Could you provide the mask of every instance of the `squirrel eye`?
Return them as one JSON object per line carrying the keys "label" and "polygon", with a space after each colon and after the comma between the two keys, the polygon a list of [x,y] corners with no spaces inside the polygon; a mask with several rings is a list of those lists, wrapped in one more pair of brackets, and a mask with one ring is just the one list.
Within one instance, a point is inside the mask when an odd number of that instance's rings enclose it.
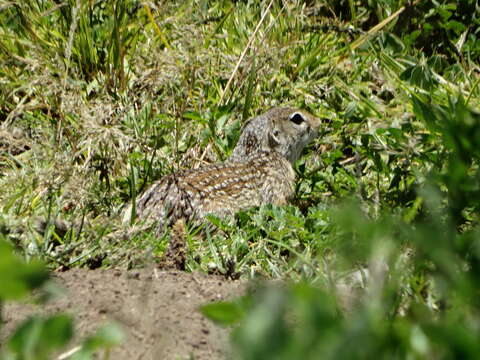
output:
{"label": "squirrel eye", "polygon": [[291,121],[296,124],[299,125],[305,121],[305,119],[301,113],[297,112],[296,112],[289,116],[290,121]]}

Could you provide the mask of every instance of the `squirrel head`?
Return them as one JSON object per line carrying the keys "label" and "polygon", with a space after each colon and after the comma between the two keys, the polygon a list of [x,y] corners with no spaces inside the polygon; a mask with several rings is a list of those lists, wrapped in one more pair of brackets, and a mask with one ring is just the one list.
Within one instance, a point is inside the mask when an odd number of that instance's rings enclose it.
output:
{"label": "squirrel head", "polygon": [[293,164],[300,156],[304,148],[313,138],[317,136],[320,124],[320,120],[303,110],[285,107],[275,107],[263,114],[251,119],[244,125],[238,142],[229,160],[232,161],[243,161],[259,152],[266,151],[275,151],[284,157]]}

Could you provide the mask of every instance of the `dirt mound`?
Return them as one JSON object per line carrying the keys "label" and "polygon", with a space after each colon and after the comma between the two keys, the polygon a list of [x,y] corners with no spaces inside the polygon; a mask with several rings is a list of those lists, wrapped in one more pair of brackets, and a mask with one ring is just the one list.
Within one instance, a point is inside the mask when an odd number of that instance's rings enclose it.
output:
{"label": "dirt mound", "polygon": [[245,283],[238,281],[227,281],[221,277],[172,271],[161,271],[153,268],[132,271],[116,270],[93,270],[76,269],[53,275],[67,291],[66,295],[42,307],[30,305],[14,304],[5,304],[3,335],[10,333],[18,323],[33,313],[42,313],[67,312],[74,316],[77,333],[82,338],[92,333],[108,320],[114,320],[122,325],[127,338],[123,344],[112,351],[111,359],[179,359],[192,357],[196,359],[220,359],[228,357],[228,331],[213,324],[198,311],[198,307],[203,304],[224,299],[228,299],[241,294],[245,288]]}

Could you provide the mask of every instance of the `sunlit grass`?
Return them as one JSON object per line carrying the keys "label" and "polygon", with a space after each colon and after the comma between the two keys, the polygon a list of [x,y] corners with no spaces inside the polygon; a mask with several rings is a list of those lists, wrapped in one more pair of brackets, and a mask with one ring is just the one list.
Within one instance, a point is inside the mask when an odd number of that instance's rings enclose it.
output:
{"label": "sunlit grass", "polygon": [[[366,212],[375,219],[387,208],[414,215],[419,202],[415,190],[425,180],[419,174],[439,166],[446,157],[439,138],[414,116],[410,99],[417,94],[428,94],[437,103],[448,104],[449,98],[461,92],[472,107],[479,103],[479,83],[468,63],[448,64],[442,57],[428,58],[382,31],[393,27],[386,21],[358,45],[357,51],[350,46],[355,33],[345,31],[346,26],[311,14],[327,10],[311,8],[301,3],[276,4],[269,9],[252,2],[222,3],[183,2],[180,6],[166,5],[161,8],[132,1],[114,3],[72,1],[58,6],[39,1],[6,6],[0,14],[2,20],[0,50],[2,81],[0,104],[3,129],[17,140],[20,153],[6,152],[2,159],[2,216],[6,226],[17,229],[10,235],[27,254],[45,256],[54,268],[60,264],[85,265],[91,257],[104,257],[104,265],[128,264],[125,254],[132,250],[141,260],[144,250],[160,257],[168,237],[156,240],[152,233],[136,234],[131,240],[110,242],[108,235],[122,228],[120,212],[155,179],[179,169],[195,167],[227,158],[237,140],[241,122],[273,105],[285,104],[303,107],[330,123],[296,166],[299,180],[292,209],[253,210],[226,221],[224,229],[207,233],[196,230],[190,236],[188,269],[209,271],[214,267],[223,268],[226,260],[234,261],[236,271],[246,276],[321,278],[325,273],[318,256],[335,253],[336,236],[329,224],[328,209],[345,197],[357,197]],[[64,238],[52,234],[55,219],[66,220],[72,227]],[[46,219],[51,229],[42,236],[35,231],[38,218]],[[362,11],[352,13],[353,23],[365,21]],[[326,30],[317,30],[327,22]]]}

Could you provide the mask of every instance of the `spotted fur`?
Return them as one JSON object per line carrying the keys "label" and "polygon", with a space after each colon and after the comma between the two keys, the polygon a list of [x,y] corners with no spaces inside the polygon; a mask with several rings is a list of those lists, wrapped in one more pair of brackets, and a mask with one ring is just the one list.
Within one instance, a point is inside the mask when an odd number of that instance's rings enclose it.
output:
{"label": "spotted fur", "polygon": [[269,203],[279,205],[285,204],[293,194],[295,176],[292,164],[300,157],[303,148],[317,135],[320,121],[305,111],[289,108],[277,107],[248,121],[243,128],[240,138],[230,158],[224,163],[216,164],[197,169],[182,171],[165,176],[156,182],[140,196],[136,203],[137,216],[141,219],[149,219],[157,221],[159,234],[168,226],[174,225],[179,219],[190,220],[194,218],[200,219],[210,213],[220,216],[230,215],[240,210]]}

